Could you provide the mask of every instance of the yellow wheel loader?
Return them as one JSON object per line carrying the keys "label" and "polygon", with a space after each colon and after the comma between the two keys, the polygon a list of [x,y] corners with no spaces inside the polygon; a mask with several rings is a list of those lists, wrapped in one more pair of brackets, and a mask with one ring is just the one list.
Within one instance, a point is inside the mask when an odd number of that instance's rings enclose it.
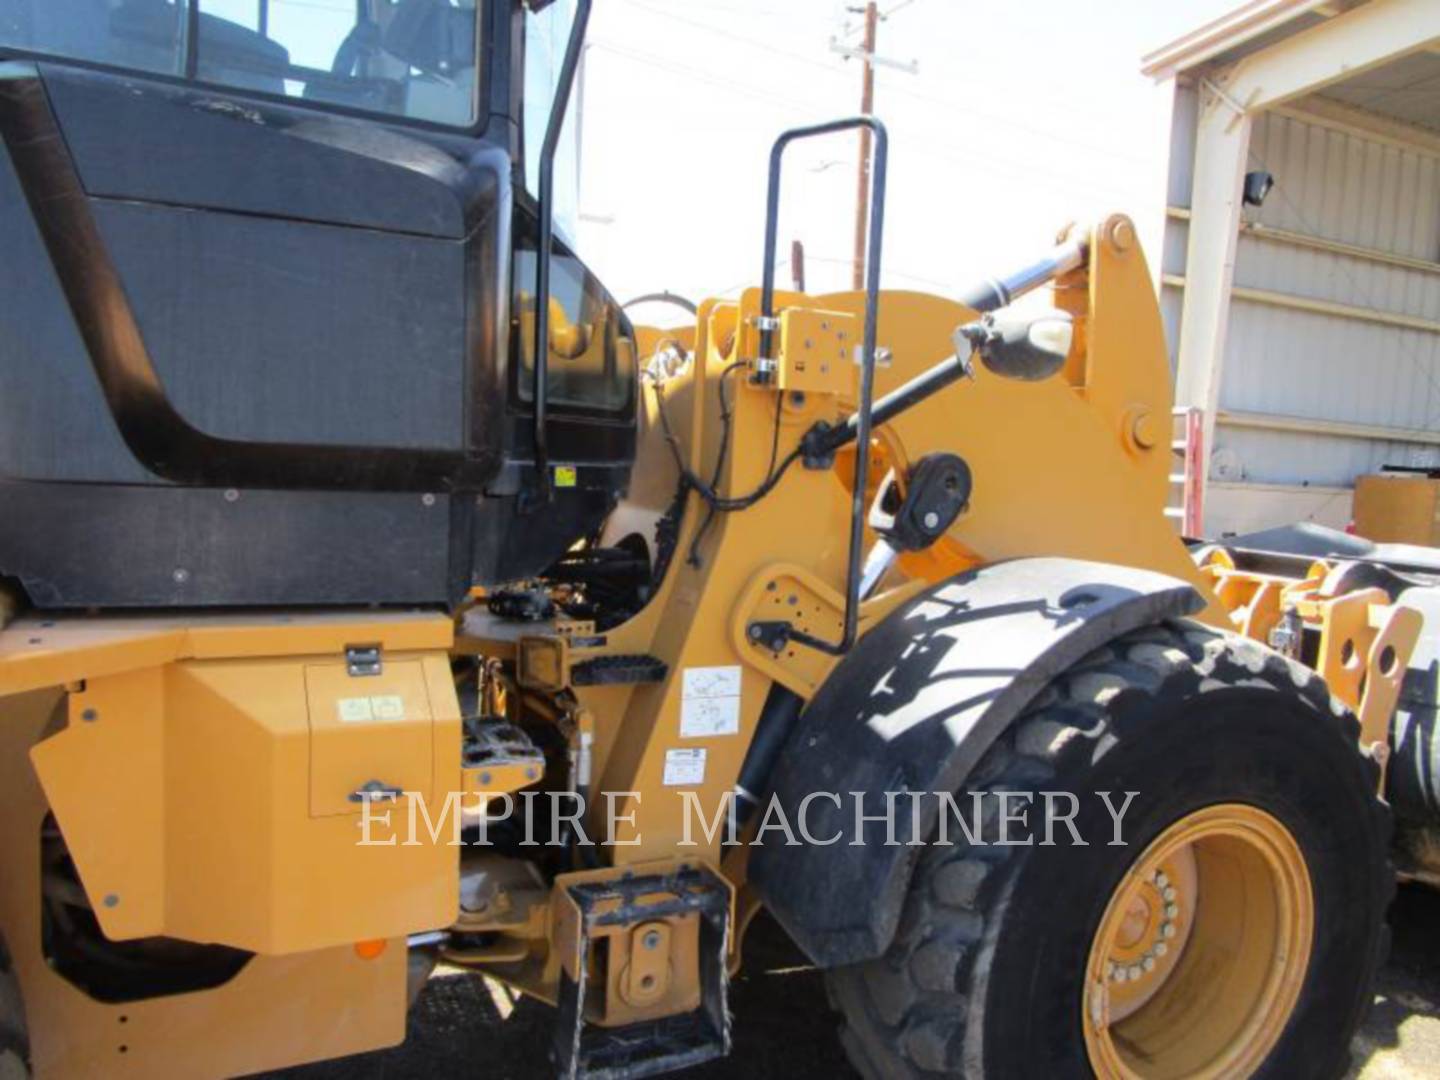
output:
{"label": "yellow wheel loader", "polygon": [[[1160,317],[1132,222],[1121,216],[1066,231],[1038,260],[950,297],[880,290],[888,138],[868,116],[783,132],[771,157],[762,283],[671,328],[637,327],[569,248],[556,217],[564,188],[567,109],[591,3],[496,0],[0,0],[0,1031],[0,1077],[231,1076],[368,1051],[404,1040],[407,1009],[437,962],[474,970],[554,1007],[553,1063],[559,1076],[643,1077],[722,1057],[732,1043],[727,995],[751,919],[766,909],[827,977],[848,1056],[866,1076],[1338,1076],[1382,957],[1393,880],[1389,795],[1405,822],[1402,871],[1429,874],[1436,647],[1424,634],[1438,568],[1423,553],[1361,548],[1303,530],[1190,551],[1164,516],[1172,449],[1170,382]],[[821,297],[776,289],[774,274],[784,154],[798,141],[864,129],[874,143],[866,289]]]}

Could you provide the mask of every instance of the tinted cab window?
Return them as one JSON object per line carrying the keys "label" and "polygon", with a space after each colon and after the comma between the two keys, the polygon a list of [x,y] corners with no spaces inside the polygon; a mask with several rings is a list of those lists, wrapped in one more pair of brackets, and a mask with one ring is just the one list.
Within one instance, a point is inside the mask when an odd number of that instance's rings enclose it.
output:
{"label": "tinted cab window", "polygon": [[[481,72],[477,0],[0,0],[0,46],[172,76],[192,75],[201,81],[457,126],[474,123]],[[188,44],[192,2],[196,4],[194,55]]]}

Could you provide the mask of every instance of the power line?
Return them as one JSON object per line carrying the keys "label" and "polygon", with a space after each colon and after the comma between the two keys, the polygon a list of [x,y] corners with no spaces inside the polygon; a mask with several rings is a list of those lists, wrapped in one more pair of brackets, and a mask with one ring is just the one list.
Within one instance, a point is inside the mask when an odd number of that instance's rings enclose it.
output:
{"label": "power line", "polygon": [[[883,88],[917,99],[937,104],[950,113],[964,114],[1002,124],[1008,129],[1023,131],[1051,140],[1093,151],[1096,146],[1054,130],[1024,123],[1012,115],[987,111],[966,103],[909,88],[889,79],[884,79]],[[693,19],[639,0],[623,0],[631,7],[762,50],[777,56],[818,69],[832,75],[844,75],[843,66],[825,62],[792,50],[781,48],[759,39],[727,30],[709,22]],[[1147,161],[1138,155],[1107,149],[1105,153],[1107,157],[1139,162]],[[879,17],[884,18],[916,2],[916,0],[903,0]]]}
{"label": "power line", "polygon": [[705,21],[693,19],[637,0],[624,0],[630,6],[704,31],[711,34],[753,47],[796,62],[806,64],[837,75],[844,73],[840,65],[826,63],[800,53],[777,47],[759,39],[735,33]]}
{"label": "power line", "polygon": [[[935,139],[934,132],[888,122],[887,126],[893,135],[904,137],[903,149],[898,147],[905,157],[920,156],[996,175],[1033,181],[1048,180],[1065,189],[1083,191],[1108,197],[1137,197],[1140,192],[1118,185],[1101,185],[1072,173],[1062,172],[1035,164],[997,156],[987,149],[979,153],[953,142]],[[703,69],[672,63],[649,54],[604,41],[595,41],[592,47],[685,78],[708,84],[773,106],[782,105],[798,112],[821,115],[831,112],[823,103],[776,95],[773,91],[724,77]]]}

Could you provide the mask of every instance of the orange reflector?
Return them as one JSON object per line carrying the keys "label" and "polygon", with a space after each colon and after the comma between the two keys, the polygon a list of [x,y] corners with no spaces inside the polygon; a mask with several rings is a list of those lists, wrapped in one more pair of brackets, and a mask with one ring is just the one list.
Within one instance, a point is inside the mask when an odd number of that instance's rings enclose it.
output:
{"label": "orange reflector", "polygon": [[357,942],[354,946],[354,950],[357,956],[364,960],[376,959],[384,953],[389,943],[384,939],[376,939]]}

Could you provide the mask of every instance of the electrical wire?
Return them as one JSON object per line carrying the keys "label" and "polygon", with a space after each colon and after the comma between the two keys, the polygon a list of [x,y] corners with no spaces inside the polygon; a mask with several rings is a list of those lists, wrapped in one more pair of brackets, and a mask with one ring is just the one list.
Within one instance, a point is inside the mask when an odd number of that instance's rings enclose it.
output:
{"label": "electrical wire", "polygon": [[[744,360],[736,360],[722,371],[717,385],[721,411],[721,438],[711,482],[712,489],[719,486],[728,454],[732,433],[733,409],[726,390],[727,379],[734,372],[745,366]],[[715,507],[710,504],[705,518],[693,539],[687,559],[690,565],[698,568],[700,564],[699,547],[713,524],[717,514]],[[770,468],[773,468],[773,456]],[[663,409],[663,401],[659,407]]]}
{"label": "electrical wire", "polygon": [[745,510],[757,503],[771,492],[791,466],[801,457],[802,448],[798,445],[780,460],[778,450],[783,404],[783,399],[778,394],[772,441],[772,454],[766,477],[756,488],[742,496],[722,496],[708,483],[687,466],[676,435],[671,427],[666,409],[662,383],[651,380],[657,399],[657,409],[664,437],[669,445],[683,484],[696,491],[709,506],[720,512],[733,512]]}

